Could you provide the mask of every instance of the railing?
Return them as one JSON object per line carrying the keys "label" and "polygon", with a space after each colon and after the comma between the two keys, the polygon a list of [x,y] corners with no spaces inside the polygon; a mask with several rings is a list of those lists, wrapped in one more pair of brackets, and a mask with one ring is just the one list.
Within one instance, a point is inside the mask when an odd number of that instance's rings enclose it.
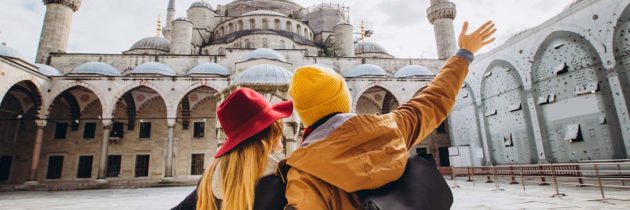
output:
{"label": "railing", "polygon": [[606,199],[605,189],[630,189],[630,160],[610,160],[571,164],[549,164],[527,165],[509,165],[495,166],[473,167],[451,167],[450,171],[441,168],[440,172],[450,172],[442,175],[450,175],[452,180],[456,180],[457,177],[466,177],[468,182],[473,182],[473,186],[477,178],[481,177],[487,183],[495,183],[496,190],[501,190],[499,183],[503,181],[509,184],[521,184],[524,191],[526,190],[526,183],[536,183],[539,185],[549,185],[553,184],[555,191],[554,196],[566,196],[566,194],[560,192],[560,185],[570,185],[580,187],[598,187],[601,194],[601,199]]}

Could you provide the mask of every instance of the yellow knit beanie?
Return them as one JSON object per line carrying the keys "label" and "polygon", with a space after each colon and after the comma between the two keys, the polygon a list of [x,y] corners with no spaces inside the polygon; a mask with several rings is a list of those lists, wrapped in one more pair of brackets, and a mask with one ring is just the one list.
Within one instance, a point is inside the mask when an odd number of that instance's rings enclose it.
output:
{"label": "yellow knit beanie", "polygon": [[351,111],[351,103],[350,94],[343,77],[332,70],[316,66],[305,66],[297,69],[294,74],[292,80],[289,90],[289,94],[293,100],[295,109],[301,119],[304,126],[308,127],[322,118],[333,113],[347,113]]}

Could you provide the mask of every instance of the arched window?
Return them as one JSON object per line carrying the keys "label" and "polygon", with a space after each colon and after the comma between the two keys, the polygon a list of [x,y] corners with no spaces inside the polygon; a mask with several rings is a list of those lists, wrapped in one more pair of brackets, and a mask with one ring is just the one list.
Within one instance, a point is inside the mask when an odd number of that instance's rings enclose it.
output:
{"label": "arched window", "polygon": [[268,42],[267,38],[263,38],[262,41],[262,47],[265,48],[269,48]]}
{"label": "arched window", "polygon": [[238,23],[238,30],[240,31],[244,30],[244,25],[243,20],[239,20]]}
{"label": "arched window", "polygon": [[225,55],[225,49],[222,47],[220,47],[218,53],[220,55]]}
{"label": "arched window", "polygon": [[254,20],[253,18],[249,20],[250,24],[250,28],[251,30],[256,29],[256,25],[255,18]]}
{"label": "arched window", "polygon": [[222,25],[219,30],[219,37],[222,37],[224,34],[224,28]]}
{"label": "arched window", "polygon": [[233,33],[234,31],[234,27],[232,23],[229,23],[228,26],[228,33]]}
{"label": "arched window", "polygon": [[301,30],[302,28],[300,24],[297,24],[296,29],[296,33],[297,31],[298,35],[302,35],[302,31]]}
{"label": "arched window", "polygon": [[266,30],[269,29],[269,23],[268,19],[264,18],[263,20],[262,18],[262,29]]}
{"label": "arched window", "polygon": [[308,30],[305,26],[303,36],[306,37],[308,37]]}
{"label": "arched window", "polygon": [[277,30],[281,30],[281,21],[279,19],[275,19],[274,24],[274,29]]}
{"label": "arched window", "polygon": [[287,21],[286,24],[286,31],[290,32],[294,31],[292,29],[292,23],[289,21]]}
{"label": "arched window", "polygon": [[244,42],[244,47],[248,49],[252,48],[251,43],[249,39],[245,39]]}

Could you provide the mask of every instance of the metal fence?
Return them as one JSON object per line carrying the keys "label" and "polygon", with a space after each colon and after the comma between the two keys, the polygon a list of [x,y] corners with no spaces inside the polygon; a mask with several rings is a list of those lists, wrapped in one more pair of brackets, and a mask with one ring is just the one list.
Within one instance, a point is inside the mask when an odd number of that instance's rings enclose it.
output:
{"label": "metal fence", "polygon": [[456,180],[457,177],[466,177],[468,181],[473,183],[473,187],[478,179],[486,183],[495,183],[496,190],[500,190],[499,183],[504,181],[508,184],[520,184],[525,192],[526,190],[526,185],[534,183],[540,185],[553,185],[555,190],[554,196],[567,196],[560,191],[560,185],[571,185],[575,187],[597,187],[601,193],[601,198],[606,200],[605,190],[614,188],[619,189],[630,189],[630,160],[611,160],[609,161],[601,161],[587,162],[572,164],[547,164],[525,165],[506,165],[494,166],[472,167],[451,167],[450,171],[444,167],[439,170],[446,175],[450,175],[452,180]]}

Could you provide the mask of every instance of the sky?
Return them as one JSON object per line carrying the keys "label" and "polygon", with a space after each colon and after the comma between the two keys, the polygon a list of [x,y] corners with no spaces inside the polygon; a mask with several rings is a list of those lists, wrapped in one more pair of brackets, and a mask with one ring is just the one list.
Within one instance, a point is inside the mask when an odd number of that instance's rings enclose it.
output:
{"label": "sky", "polygon": [[[156,35],[156,19],[160,16],[165,19],[168,0],[83,0],[82,6],[74,16],[69,43],[68,52],[73,53],[120,53],[127,50],[137,41],[143,38]],[[429,0],[335,0],[328,1],[315,0],[293,0],[299,4],[306,7],[319,3],[339,3],[350,7],[351,22],[358,32],[361,21],[365,21],[367,26],[376,33],[367,40],[383,45],[392,55],[401,58],[437,58],[434,31],[426,16],[426,10],[430,5]],[[572,0],[450,0],[457,5],[458,13],[453,25],[458,36],[464,21],[469,21],[471,30],[488,20],[495,20],[498,29],[496,42],[482,51],[487,51],[499,45],[518,32],[538,25],[558,14],[569,4]],[[41,0],[0,0],[0,41],[18,50],[31,61],[35,58],[45,12],[45,7]],[[177,0],[177,17],[186,15],[186,10],[195,0]],[[206,0],[216,8],[216,4],[226,4],[232,0]]]}

